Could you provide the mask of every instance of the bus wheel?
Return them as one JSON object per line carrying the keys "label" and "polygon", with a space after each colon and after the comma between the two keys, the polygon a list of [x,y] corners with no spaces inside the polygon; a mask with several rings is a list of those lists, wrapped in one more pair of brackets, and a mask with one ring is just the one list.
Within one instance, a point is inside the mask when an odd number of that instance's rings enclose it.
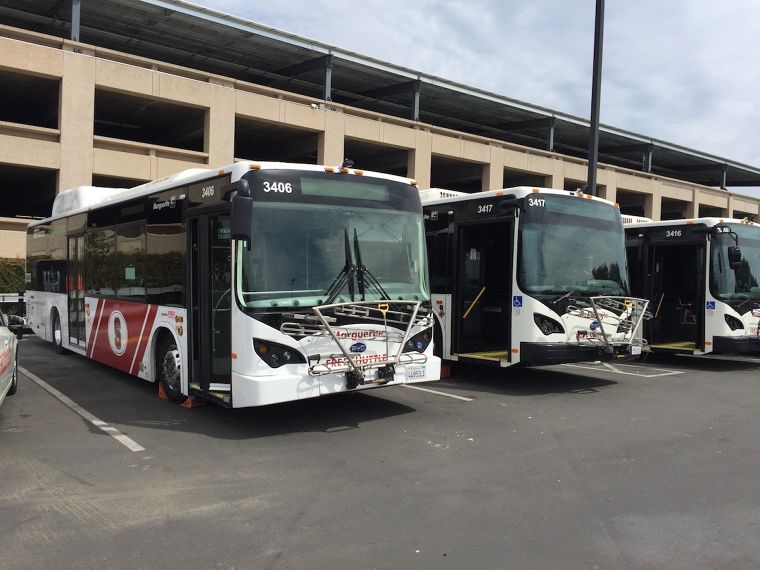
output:
{"label": "bus wheel", "polygon": [[7,393],[8,395],[12,395],[16,393],[18,388],[18,362],[17,364],[18,357],[16,356],[13,366],[13,373],[10,387]]}
{"label": "bus wheel", "polygon": [[53,339],[56,351],[59,354],[65,354],[66,350],[63,348],[62,341],[62,330],[60,317],[57,311],[54,311],[53,316]]}
{"label": "bus wheel", "polygon": [[182,404],[188,397],[181,392],[181,355],[173,339],[167,337],[162,340],[159,345],[156,356],[157,370],[158,379],[163,386],[167,398],[174,403],[178,404]]}

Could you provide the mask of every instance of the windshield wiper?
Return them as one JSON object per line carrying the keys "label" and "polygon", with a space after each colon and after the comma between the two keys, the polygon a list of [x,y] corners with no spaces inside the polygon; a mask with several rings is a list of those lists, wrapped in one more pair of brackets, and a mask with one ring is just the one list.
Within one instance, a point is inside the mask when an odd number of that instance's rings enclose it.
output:
{"label": "windshield wiper", "polygon": [[345,265],[325,292],[327,295],[327,300],[322,304],[329,305],[334,301],[346,285],[348,285],[348,290],[350,295],[351,301],[355,301],[354,277],[357,273],[357,266],[353,264],[350,245],[347,228],[344,227],[344,243]]}
{"label": "windshield wiper", "polygon": [[569,297],[577,291],[573,289],[572,289],[568,291],[568,292],[551,302],[553,305]]}
{"label": "windshield wiper", "polygon": [[362,262],[360,247],[356,228],[354,228],[354,249],[357,262],[357,279],[361,300],[365,301],[365,292],[367,283],[375,289],[375,292],[379,294],[382,299],[390,300],[390,297],[380,283],[370,271]]}

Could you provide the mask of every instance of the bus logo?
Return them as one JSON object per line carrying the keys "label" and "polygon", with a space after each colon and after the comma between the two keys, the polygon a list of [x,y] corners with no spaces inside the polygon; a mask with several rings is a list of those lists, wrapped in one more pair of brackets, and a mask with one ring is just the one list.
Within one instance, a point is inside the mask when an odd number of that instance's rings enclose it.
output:
{"label": "bus logo", "polygon": [[365,351],[367,347],[366,348],[366,344],[361,342],[357,342],[350,346],[350,352],[355,353],[361,353]]}
{"label": "bus logo", "polygon": [[590,330],[592,331],[596,331],[599,327],[599,323],[597,320],[593,320],[590,324]]}
{"label": "bus logo", "polygon": [[111,313],[108,324],[108,336],[109,342],[112,352],[118,356],[123,355],[127,347],[128,332],[126,320],[121,312],[117,310]]}

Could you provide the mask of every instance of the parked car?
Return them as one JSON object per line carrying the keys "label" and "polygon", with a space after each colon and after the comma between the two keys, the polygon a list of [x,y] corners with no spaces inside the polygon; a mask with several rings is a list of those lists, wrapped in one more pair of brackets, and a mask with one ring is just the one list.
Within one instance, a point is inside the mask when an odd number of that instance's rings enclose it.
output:
{"label": "parked car", "polygon": [[0,311],[0,403],[1,405],[6,395],[12,395],[16,393],[18,386],[17,354],[18,340],[22,333],[23,323],[17,322],[19,317],[13,320],[13,322],[9,321],[9,317]]}

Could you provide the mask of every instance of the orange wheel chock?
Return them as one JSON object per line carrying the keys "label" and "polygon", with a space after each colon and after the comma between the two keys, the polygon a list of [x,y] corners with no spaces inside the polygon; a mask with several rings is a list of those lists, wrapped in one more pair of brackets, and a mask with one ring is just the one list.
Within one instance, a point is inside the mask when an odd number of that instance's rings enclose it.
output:
{"label": "orange wheel chock", "polygon": [[[190,409],[206,405],[206,400],[190,396],[179,406]],[[158,382],[158,395],[160,399],[164,400],[168,400],[163,384],[164,383]]]}

